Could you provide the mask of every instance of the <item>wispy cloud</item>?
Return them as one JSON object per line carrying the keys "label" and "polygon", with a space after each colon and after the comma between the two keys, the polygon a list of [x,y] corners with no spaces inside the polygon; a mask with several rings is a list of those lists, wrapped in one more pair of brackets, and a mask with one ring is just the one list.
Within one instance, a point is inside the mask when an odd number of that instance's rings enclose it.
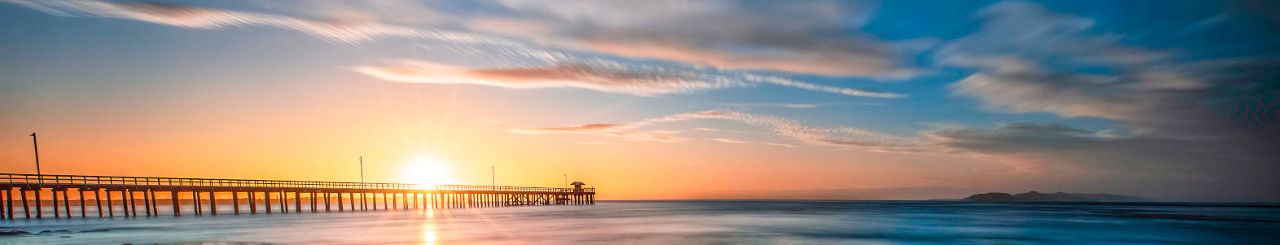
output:
{"label": "wispy cloud", "polygon": [[[1278,76],[1264,67],[1275,67],[1274,59],[1243,58],[1189,62],[1174,59],[1175,53],[1130,46],[1108,37],[1116,34],[1098,34],[1093,30],[1094,21],[1078,16],[1050,12],[1042,7],[1027,2],[1002,2],[979,11],[984,27],[980,32],[946,45],[940,53],[940,59],[955,65],[977,68],[978,72],[948,86],[953,94],[976,98],[991,110],[1019,113],[1047,112],[1066,117],[1090,117],[1116,120],[1136,134],[1149,137],[1188,138],[1220,137],[1239,132],[1219,112],[1225,110],[1246,109],[1223,107],[1234,105],[1224,101],[1245,101],[1258,99],[1252,95],[1229,92],[1241,87],[1267,89],[1262,84],[1273,80]],[[1103,74],[1068,71],[1081,67],[1107,67],[1115,72]]]}
{"label": "wispy cloud", "polygon": [[517,134],[535,135],[546,134],[577,134],[599,136],[614,137],[629,141],[638,142],[673,143],[686,142],[688,138],[677,136],[678,131],[660,130],[632,132],[628,132],[609,130],[601,130],[587,129],[590,127],[564,127],[560,128],[521,129],[511,129],[506,132]]}
{"label": "wispy cloud", "polygon": [[825,107],[847,105],[872,106],[878,106],[883,105],[882,103],[866,102],[848,103],[850,102],[833,102],[829,103],[722,103],[718,105],[729,107],[770,107],[796,109],[811,109]]}
{"label": "wispy cloud", "polygon": [[[608,52],[586,48],[587,52],[561,52],[556,49],[584,50],[578,45],[537,42],[538,38],[529,39],[511,38],[510,33],[496,35],[491,32],[455,31],[442,25],[435,29],[383,23],[370,19],[319,20],[274,14],[159,3],[120,3],[100,1],[36,1],[12,0],[17,4],[59,15],[126,19],[186,28],[209,29],[244,26],[274,27],[305,33],[328,40],[356,44],[390,37],[432,42],[424,46],[459,52],[473,52],[482,54],[461,56],[485,60],[484,66],[466,65],[456,60],[445,62],[438,58],[431,61],[399,58],[394,64],[353,66],[352,70],[386,81],[446,84],[472,84],[510,88],[583,88],[606,92],[649,96],[662,94],[685,93],[704,90],[772,85],[853,96],[880,98],[904,98],[904,94],[835,87],[800,81],[789,78],[732,70],[738,68],[787,70],[795,72],[809,72],[786,66],[804,67],[808,65],[837,66],[839,70],[867,69],[876,71],[893,70],[862,54],[879,48],[841,54],[831,52],[829,44],[806,44],[777,55],[754,54],[735,62],[709,67],[703,62],[672,57],[661,57],[673,62],[656,62],[618,57],[619,52]],[[559,14],[543,15],[541,10],[503,3],[513,11],[531,11],[527,16],[553,17]],[[642,50],[649,44],[636,44],[608,49]],[[749,61],[767,63],[796,63],[788,65],[732,65]],[[761,45],[760,49],[777,50],[790,44]],[[693,6],[664,6],[684,11]],[[473,20],[462,14],[454,16],[464,22]],[[526,24],[537,25],[539,20],[527,20]],[[820,8],[805,8],[801,12],[816,10]],[[853,60],[869,60],[847,64]],[[569,39],[585,40],[575,36]],[[517,22],[503,22],[507,25]]]}
{"label": "wispy cloud", "polygon": [[370,22],[318,21],[279,15],[208,8],[181,5],[143,2],[127,3],[119,3],[99,1],[62,1],[58,0],[42,1],[8,0],[8,1],[50,13],[67,16],[82,16],[127,19],[180,27],[208,29],[241,26],[266,26],[282,28],[297,31],[332,40],[349,43],[354,43],[372,40],[379,37],[402,37],[466,43],[511,43],[509,41],[491,37],[473,35],[468,33],[414,28]]}
{"label": "wispy cloud", "polygon": [[[912,52],[910,47],[929,43],[925,40],[893,43],[847,31],[865,24],[875,6],[869,3],[841,1],[813,1],[784,3],[731,1],[646,1],[642,3],[586,1],[582,2],[502,1],[501,6],[517,14],[503,18],[518,20],[522,28],[510,28],[506,25],[490,25],[491,21],[474,21],[476,29],[504,33],[528,38],[550,45],[626,56],[663,59],[727,69],[757,69],[840,76],[907,77],[919,72],[907,66],[906,57]],[[626,9],[625,14],[613,10]]]}
{"label": "wispy cloud", "polygon": [[514,88],[541,88],[568,87],[589,89],[608,92],[650,96],[660,94],[685,93],[702,90],[733,87],[746,87],[769,84],[854,96],[880,98],[902,98],[906,95],[891,93],[867,91],[818,85],[777,77],[721,73],[634,64],[609,64],[565,63],[548,66],[496,68],[468,68],[424,61],[401,61],[399,65],[385,66],[361,66],[352,68],[357,72],[381,79],[400,82],[454,84],[470,84]]}
{"label": "wispy cloud", "polygon": [[772,146],[775,146],[789,148],[794,148],[797,146],[790,144],[776,143],[768,142],[764,143],[764,144]]}
{"label": "wispy cloud", "polygon": [[740,144],[742,144],[751,143],[747,141],[733,139],[723,138],[716,138],[710,140],[723,143]]}
{"label": "wispy cloud", "polygon": [[[845,148],[863,148],[880,151],[899,152],[912,152],[927,151],[931,144],[919,138],[898,136],[864,129],[845,127],[826,128],[807,126],[788,119],[778,117],[749,114],[731,111],[710,110],[697,112],[671,115],[628,123],[606,124],[589,124],[566,127],[538,128],[534,129],[512,129],[507,132],[522,134],[545,134],[562,133],[585,134],[608,136],[624,136],[631,137],[629,131],[638,128],[662,123],[700,119],[733,120],[751,125],[767,127],[777,136],[794,140],[811,145],[830,146]],[[715,138],[711,140],[728,143],[736,143],[734,139]]]}
{"label": "wispy cloud", "polygon": [[531,67],[476,69],[421,62],[410,62],[402,66],[365,66],[353,68],[358,72],[382,79],[400,82],[462,84],[472,84],[512,88],[529,88],[572,87],[590,89],[608,92],[648,95],[676,93],[731,86],[735,83],[726,80],[716,81],[697,78],[696,74],[657,71],[647,72],[631,71],[606,67],[595,67],[583,64],[562,64],[545,67]]}
{"label": "wispy cloud", "polygon": [[[1280,93],[1280,88],[1273,84],[1280,76],[1275,58],[1244,57],[1203,60],[1174,51],[1157,50],[1129,45],[1121,41],[1124,34],[1101,32],[1096,21],[1080,16],[1054,12],[1029,2],[1007,1],[984,8],[975,15],[983,27],[973,35],[947,43],[936,54],[942,63],[977,69],[975,73],[947,86],[952,94],[974,98],[991,111],[1014,113],[1049,113],[1068,118],[1085,117],[1107,119],[1117,123],[1116,127],[1102,131],[1086,130],[1057,124],[1035,123],[1004,123],[992,128],[949,127],[921,133],[931,140],[952,151],[1017,158],[1044,166],[1075,166],[1086,170],[1091,183],[1125,183],[1134,179],[1160,179],[1141,189],[1177,191],[1163,195],[1185,196],[1191,193],[1231,200],[1233,195],[1253,195],[1260,183],[1277,183],[1273,177],[1254,175],[1249,172],[1276,172],[1279,146],[1280,126],[1274,115],[1280,98],[1260,95]],[[1240,191],[1224,194],[1227,189]],[[1101,69],[1109,72],[1088,72]]]}

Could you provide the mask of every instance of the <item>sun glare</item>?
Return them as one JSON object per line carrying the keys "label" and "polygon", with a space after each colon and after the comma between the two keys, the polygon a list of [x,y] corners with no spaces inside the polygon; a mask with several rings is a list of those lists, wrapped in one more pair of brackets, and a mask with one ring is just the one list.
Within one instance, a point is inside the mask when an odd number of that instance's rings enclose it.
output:
{"label": "sun glare", "polygon": [[424,187],[428,187],[436,185],[451,184],[455,184],[452,171],[452,166],[443,160],[435,157],[421,157],[409,161],[403,169],[401,175],[401,181],[407,183],[423,185]]}

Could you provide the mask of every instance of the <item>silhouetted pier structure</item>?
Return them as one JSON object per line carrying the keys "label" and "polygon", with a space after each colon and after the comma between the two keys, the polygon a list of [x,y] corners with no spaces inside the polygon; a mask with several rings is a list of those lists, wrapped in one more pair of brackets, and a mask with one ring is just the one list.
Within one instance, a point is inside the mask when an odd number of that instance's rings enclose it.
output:
{"label": "silhouetted pier structure", "polygon": [[[42,192],[50,191],[54,218],[73,218],[72,206],[78,207],[78,217],[85,218],[94,215],[88,211],[93,208],[97,217],[115,217],[117,211],[122,217],[160,216],[162,207],[174,216],[189,215],[217,215],[219,211],[217,204],[231,202],[233,214],[322,212],[349,212],[370,210],[429,209],[552,205],[594,205],[595,188],[571,188],[458,185],[423,186],[414,184],[311,181],[147,177],[13,174],[0,174],[0,219],[14,220],[18,214],[25,219],[44,219]],[[70,199],[69,192],[76,192],[77,201]],[[241,210],[242,202],[247,204],[248,210]]]}

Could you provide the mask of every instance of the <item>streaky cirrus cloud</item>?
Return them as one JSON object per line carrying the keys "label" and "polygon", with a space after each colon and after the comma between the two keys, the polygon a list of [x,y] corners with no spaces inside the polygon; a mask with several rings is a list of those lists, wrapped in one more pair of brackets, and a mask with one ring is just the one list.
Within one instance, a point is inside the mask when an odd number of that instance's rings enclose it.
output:
{"label": "streaky cirrus cloud", "polygon": [[800,109],[813,109],[834,106],[848,105],[867,106],[879,106],[884,104],[869,102],[859,102],[855,103],[851,102],[831,102],[827,103],[722,103],[718,105],[729,107],[738,107],[742,108],[755,107],[760,107],[769,108],[773,107],[777,108]]}
{"label": "streaky cirrus cloud", "polygon": [[[575,87],[607,92],[649,95],[681,93],[711,89],[754,86],[760,84],[770,84],[823,92],[875,98],[902,98],[906,95],[820,85],[781,77],[686,65],[687,60],[673,59],[679,62],[660,65],[596,54],[560,52],[517,40],[488,34],[418,28],[367,20],[351,21],[324,21],[281,15],[159,3],[120,3],[100,1],[34,1],[14,0],[10,2],[58,15],[127,19],[187,28],[209,29],[238,26],[268,26],[298,31],[326,39],[353,44],[385,37],[396,37],[433,41],[432,46],[440,46],[450,50],[472,50],[480,52],[502,51],[499,55],[487,54],[474,56],[489,59],[484,63],[504,65],[500,67],[477,68],[443,62],[410,61],[391,66],[358,66],[353,70],[381,79],[401,82],[474,84],[512,88]],[[752,59],[766,60],[767,56]]]}
{"label": "streaky cirrus cloud", "polygon": [[615,124],[588,124],[584,125],[561,127],[530,129],[511,129],[506,132],[517,134],[533,135],[554,134],[579,134],[601,136],[614,137],[629,141],[640,142],[674,143],[685,142],[688,138],[676,136],[678,131],[661,130],[630,132],[612,129],[623,125]]}
{"label": "streaky cirrus cloud", "polygon": [[608,92],[649,96],[661,94],[682,93],[711,89],[756,86],[762,84],[769,84],[844,95],[880,98],[904,98],[902,94],[869,91],[812,84],[778,77],[724,73],[631,64],[607,63],[562,63],[545,66],[508,67],[500,68],[472,68],[422,61],[398,61],[398,65],[382,66],[361,66],[352,68],[357,72],[381,79],[398,82],[456,84],[471,84],[512,88],[536,88],[569,87],[589,89]]}
{"label": "streaky cirrus cloud", "polygon": [[797,146],[791,144],[777,143],[767,142],[763,144],[774,146],[788,148],[796,148]]}
{"label": "streaky cirrus cloud", "polygon": [[368,21],[319,21],[273,14],[226,10],[173,4],[145,2],[122,3],[86,0],[73,0],[69,1],[55,0],[46,1],[6,0],[5,1],[58,15],[112,18],[133,20],[180,27],[207,29],[241,26],[269,26],[297,31],[331,40],[349,43],[355,43],[373,40],[380,37],[400,37],[466,43],[503,44],[514,44],[513,42],[492,36],[442,30],[414,28]]}
{"label": "streaky cirrus cloud", "polygon": [[[846,148],[861,148],[879,151],[894,152],[915,152],[930,151],[932,144],[917,137],[905,137],[858,128],[844,127],[827,128],[807,126],[792,120],[778,117],[750,114],[732,111],[709,110],[704,111],[671,115],[626,123],[602,124],[585,124],[576,126],[522,129],[511,129],[507,132],[519,134],[578,134],[621,137],[648,137],[648,135],[631,135],[630,131],[639,128],[663,123],[703,119],[729,120],[769,128],[776,136],[798,141],[805,144]],[[731,143],[737,143],[720,140],[725,138],[714,138],[710,140]],[[775,143],[770,145],[786,147],[792,145]]]}
{"label": "streaky cirrus cloud", "polygon": [[[1103,131],[1090,131],[1057,124],[1031,123],[1006,123],[993,128],[954,128],[922,132],[927,138],[952,151],[998,156],[1009,156],[1043,166],[1076,167],[1083,171],[1077,179],[1107,185],[1091,187],[1134,192],[1160,190],[1159,196],[1204,200],[1229,200],[1277,191],[1275,178],[1251,173],[1280,171],[1274,161],[1280,158],[1280,140],[1280,124],[1277,120],[1280,88],[1273,83],[1280,78],[1280,63],[1269,57],[1232,56],[1196,57],[1173,51],[1156,50],[1128,45],[1121,41],[1125,34],[1102,33],[1095,29],[1095,21],[1079,16],[1052,12],[1038,5],[1017,1],[1006,1],[989,6],[976,13],[982,27],[978,33],[945,44],[936,54],[939,60],[950,65],[977,69],[973,74],[947,86],[952,94],[975,99],[991,111],[1015,113],[1050,113],[1066,118],[1089,117],[1114,121],[1119,125]],[[1265,190],[1257,190],[1258,183],[1271,183]],[[1135,179],[1146,180],[1140,183],[1129,183]]]}
{"label": "streaky cirrus cloud", "polygon": [[[910,68],[908,56],[934,42],[929,40],[891,42],[880,40],[870,35],[850,32],[866,23],[877,4],[859,1],[749,2],[745,1],[652,1],[636,2],[614,1],[513,1],[500,1],[499,5],[516,14],[476,18],[468,22],[472,29],[524,37],[546,45],[635,57],[669,60],[728,69],[771,70],[821,75],[902,78],[920,74],[919,69]],[[625,8],[624,12],[612,11]]]}
{"label": "streaky cirrus cloud", "polygon": [[[849,19],[866,19],[869,4],[844,2],[811,2],[770,7],[749,7],[738,1],[714,1],[691,3],[667,1],[639,4],[619,2],[580,2],[549,9],[550,4],[502,0],[499,4],[513,12],[512,16],[484,17],[446,14],[440,11],[430,11],[463,22],[473,30],[523,37],[543,45],[632,57],[653,58],[727,69],[773,70],[812,74],[899,78],[912,76],[920,71],[903,64],[908,50],[916,50],[930,42],[921,41],[893,44],[877,40],[867,35],[849,34],[845,28],[863,23]],[[418,28],[367,20],[349,21],[307,19],[282,15],[149,2],[125,3],[98,1],[42,1],[8,0],[14,3],[58,15],[127,19],[180,27],[208,29],[236,26],[268,26],[293,30],[340,42],[357,43],[384,37],[400,37],[475,44],[528,45],[518,41],[497,36],[441,29]],[[634,5],[628,16],[592,14],[599,11],[621,7],[617,5]],[[686,25],[693,22],[705,24],[701,25]],[[793,36],[811,37],[798,39]]]}
{"label": "streaky cirrus cloud", "polygon": [[725,138],[715,138],[710,140],[723,143],[738,144],[745,144],[750,143],[752,142],[742,140]]}
{"label": "streaky cirrus cloud", "polygon": [[590,89],[608,92],[647,95],[678,93],[700,90],[733,86],[734,82],[726,80],[716,81],[698,78],[697,74],[673,72],[662,73],[661,71],[643,72],[592,66],[584,64],[559,64],[543,67],[483,68],[470,68],[418,61],[410,61],[398,66],[363,66],[352,68],[357,72],[381,79],[400,82],[456,84],[472,84],[510,88],[529,88],[572,87]]}
{"label": "streaky cirrus cloud", "polygon": [[[1274,77],[1275,73],[1266,69],[1277,64],[1272,59],[1248,57],[1179,62],[1175,53],[1129,46],[1118,41],[1115,34],[1096,34],[1093,29],[1094,21],[1078,16],[1054,13],[1034,4],[1013,1],[995,4],[977,12],[984,28],[980,32],[945,45],[939,52],[939,59],[953,65],[975,68],[979,71],[948,86],[952,93],[977,99],[992,110],[1020,113],[1045,112],[1067,117],[1091,117],[1115,120],[1132,129],[1134,133],[1162,137],[1214,137],[1230,131],[1223,123],[1231,120],[1220,113],[1224,102],[1247,100],[1239,92],[1239,87],[1266,88],[1262,84]],[[1071,72],[1086,67],[1106,67],[1115,72]]]}

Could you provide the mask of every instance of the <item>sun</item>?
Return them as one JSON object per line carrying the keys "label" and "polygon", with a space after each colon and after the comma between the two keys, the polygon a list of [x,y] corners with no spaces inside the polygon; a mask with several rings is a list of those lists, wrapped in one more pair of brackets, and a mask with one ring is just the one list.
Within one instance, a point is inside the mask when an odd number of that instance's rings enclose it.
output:
{"label": "sun", "polygon": [[452,166],[442,159],[434,157],[420,157],[407,162],[402,170],[400,180],[406,183],[422,185],[423,188],[429,188],[435,185],[453,184],[456,183],[453,177],[453,171]]}

